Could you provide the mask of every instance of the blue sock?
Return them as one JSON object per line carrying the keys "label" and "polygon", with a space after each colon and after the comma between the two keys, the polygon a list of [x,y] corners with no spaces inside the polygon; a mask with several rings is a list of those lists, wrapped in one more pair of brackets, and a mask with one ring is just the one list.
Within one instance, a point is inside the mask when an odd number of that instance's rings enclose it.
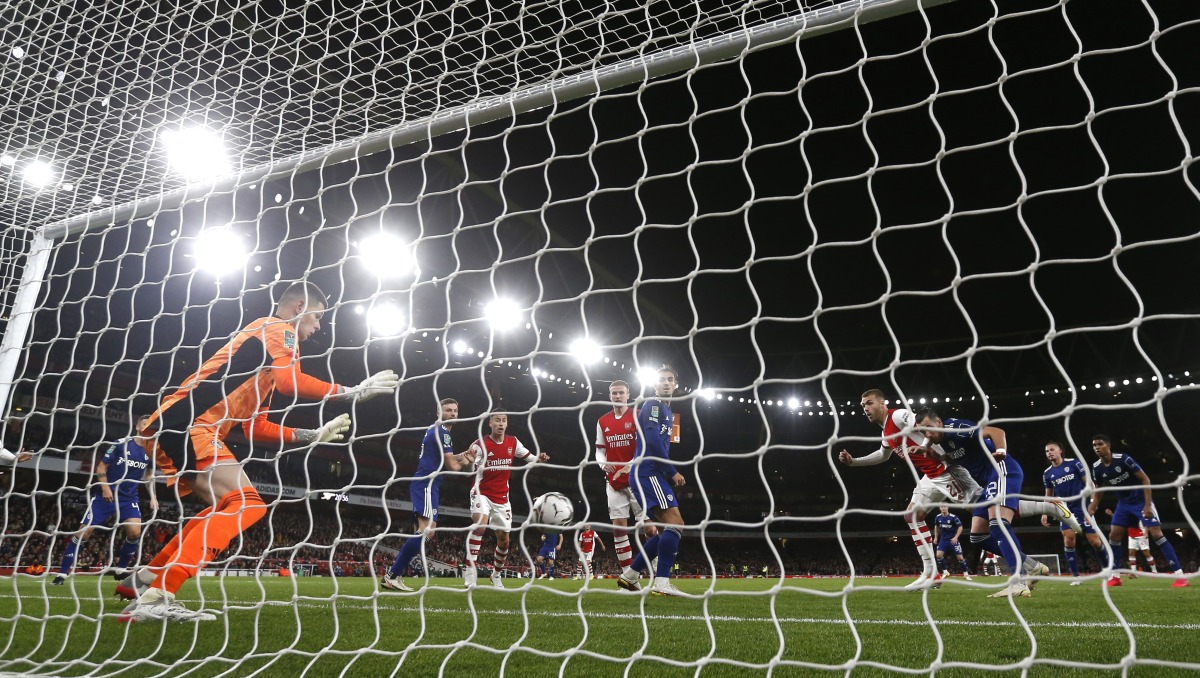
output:
{"label": "blue sock", "polygon": [[1068,567],[1074,577],[1078,577],[1080,573],[1076,549],[1072,547],[1073,548],[1064,548],[1065,559]]}
{"label": "blue sock", "polygon": [[124,569],[128,567],[131,559],[135,556],[138,548],[138,539],[131,540],[127,538],[124,542],[119,553],[118,567]]}
{"label": "blue sock", "polygon": [[[990,524],[991,535],[999,547],[999,551],[1010,570],[1010,575],[1021,576],[1023,572],[1022,563],[1023,559],[1020,554],[1020,545],[1012,531],[1008,521],[992,520]],[[1008,532],[1007,538],[1001,530],[1000,522],[1004,522],[1004,527]]]}
{"label": "blue sock", "polygon": [[1114,542],[1110,540],[1109,544],[1113,554],[1114,569],[1120,566],[1120,564],[1125,563],[1126,554],[1124,544],[1124,539],[1122,539],[1120,543]]}
{"label": "blue sock", "polygon": [[1000,547],[994,535],[990,533],[971,533],[970,540],[972,544],[986,551],[993,553],[1000,553]]}
{"label": "blue sock", "polygon": [[945,558],[937,558],[937,562],[938,572],[942,572],[946,571],[946,567]]}
{"label": "blue sock", "polygon": [[677,556],[681,535],[677,530],[668,528],[661,533],[660,540],[658,546],[658,558],[656,574],[659,577],[670,578],[673,566]]}
{"label": "blue sock", "polygon": [[644,542],[642,549],[643,553],[641,552],[635,557],[630,567],[639,573],[646,568],[647,560],[651,560],[658,555],[661,533]]}
{"label": "blue sock", "polygon": [[552,579],[556,577],[556,565],[548,565],[548,577]]}
{"label": "blue sock", "polygon": [[1108,555],[1106,550],[1101,546],[1099,547],[1093,547],[1093,551],[1096,558],[1102,569],[1108,566]]}
{"label": "blue sock", "polygon": [[395,561],[388,571],[389,576],[395,577],[403,575],[408,568],[411,562],[420,552],[423,536],[418,536],[409,539],[405,542],[398,554]]}
{"label": "blue sock", "polygon": [[1178,560],[1177,555],[1173,547],[1169,542],[1165,535],[1154,542],[1161,550],[1167,561],[1168,570],[1171,572],[1176,572],[1180,570],[1181,566]]}
{"label": "blue sock", "polygon": [[962,572],[967,575],[971,575],[970,569],[965,559],[960,557],[958,560],[958,564]]}
{"label": "blue sock", "polygon": [[73,536],[64,552],[60,570],[60,575],[68,575],[75,564],[78,550],[84,541],[75,536]]}

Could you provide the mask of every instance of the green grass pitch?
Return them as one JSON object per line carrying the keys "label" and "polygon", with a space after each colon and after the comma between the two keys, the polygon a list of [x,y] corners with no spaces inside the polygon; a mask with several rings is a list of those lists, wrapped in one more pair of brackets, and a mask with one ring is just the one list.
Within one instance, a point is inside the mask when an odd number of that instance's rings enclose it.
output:
{"label": "green grass pitch", "polygon": [[[204,608],[223,610],[215,623],[119,625],[114,618],[125,603],[112,596],[112,579],[80,576],[61,587],[48,587],[48,578],[0,578],[0,672],[119,676],[388,676],[461,675],[688,676],[747,676],[836,675],[855,665],[853,676],[929,674],[932,666],[940,676],[1018,675],[1028,659],[1031,676],[1118,675],[1123,661],[1137,677],[1187,674],[1181,663],[1200,665],[1200,586],[1171,589],[1171,580],[1138,578],[1106,593],[1096,579],[1072,588],[1065,579],[1042,582],[1028,600],[988,599],[1002,580],[979,577],[976,587],[956,579],[926,594],[898,590],[907,580],[860,579],[843,595],[849,580],[718,580],[711,595],[709,580],[679,580],[680,588],[701,598],[681,599],[617,593],[613,579],[592,581],[580,596],[581,581],[529,582],[506,580],[510,590],[479,589],[468,596],[453,579],[440,579],[418,594],[380,593],[370,579],[202,577]],[[190,608],[200,607],[200,590],[189,582],[179,596]],[[1079,665],[1084,663],[1109,665],[1109,672]],[[1002,671],[984,671],[980,665],[1007,667]]]}

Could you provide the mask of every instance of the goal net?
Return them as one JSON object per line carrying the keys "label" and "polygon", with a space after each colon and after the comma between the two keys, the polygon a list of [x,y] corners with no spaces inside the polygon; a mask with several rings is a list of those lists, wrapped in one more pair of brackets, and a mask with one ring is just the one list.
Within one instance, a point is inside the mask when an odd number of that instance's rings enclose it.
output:
{"label": "goal net", "polygon": [[[733,673],[978,670],[1150,672],[1200,669],[1195,607],[1178,603],[1200,562],[1193,498],[1198,319],[1187,276],[1200,256],[1197,175],[1200,9],[1188,3],[926,1],[468,2],[396,4],[205,3],[185,9],[132,4],[8,6],[0,33],[0,219],[0,393],[5,449],[35,456],[0,470],[0,672],[65,675],[327,675]],[[1048,443],[1091,470],[1098,434],[1145,473],[1160,525],[1145,525],[1159,571],[1105,586],[1125,563],[1129,504],[1113,488],[1072,498],[1094,503],[1097,537],[1018,515],[1002,533],[1065,576],[1030,579],[1031,597],[1019,597],[998,553],[986,574],[904,591],[923,569],[904,516],[919,475],[904,458],[863,469],[837,463],[879,449],[880,432],[859,401],[879,388],[892,408],[933,407],[941,417],[980,422],[1024,473],[1008,493],[1044,500]],[[228,398],[252,374],[258,389],[185,442],[162,417],[157,445],[180,464],[213,448],[213,426],[251,484],[213,497],[193,473],[189,494],[160,468],[123,500],[108,479],[140,463],[125,441],[194,373],[224,355],[230,362],[199,380]],[[514,460],[509,486],[512,530],[473,531],[471,445],[495,433],[496,412],[539,463]],[[596,439],[664,441],[679,475],[630,472],[640,497],[679,509],[651,511],[662,537],[613,502]],[[147,588],[173,592],[183,624],[130,617]],[[530,520],[534,499],[554,491],[573,504],[573,519],[557,529]],[[285,291],[296,281],[315,284],[329,299],[322,316],[285,306]],[[634,593],[618,587],[622,558],[659,556]],[[981,562],[968,507],[956,507],[966,568]],[[359,402],[355,385],[391,369],[400,386]],[[350,399],[287,385],[298,367],[308,379],[351,389]],[[277,338],[228,348],[262,317]],[[136,606],[114,593],[149,571]],[[614,413],[611,386],[628,384],[631,411]],[[341,414],[352,422],[340,441],[321,434]],[[233,354],[254,350],[260,363],[237,372]],[[176,534],[221,534],[197,550]],[[678,388],[663,396],[661,365],[672,366]],[[170,553],[178,575],[144,568]],[[447,397],[456,400],[457,420],[441,431]],[[653,595],[667,576],[683,596]],[[427,494],[431,459],[441,494]]]}

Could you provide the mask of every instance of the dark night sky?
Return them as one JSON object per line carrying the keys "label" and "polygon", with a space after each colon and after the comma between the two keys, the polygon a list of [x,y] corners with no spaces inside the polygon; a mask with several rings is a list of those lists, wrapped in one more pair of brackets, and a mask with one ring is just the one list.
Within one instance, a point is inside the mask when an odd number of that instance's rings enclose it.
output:
{"label": "dark night sky", "polygon": [[[138,408],[191,372],[200,358],[242,324],[269,311],[271,294],[306,271],[338,303],[325,330],[305,350],[307,371],[349,383],[387,367],[406,378],[396,403],[373,403],[356,413],[359,434],[394,434],[389,455],[380,437],[354,446],[363,463],[412,468],[416,436],[432,421],[436,397],[456,396],[471,417],[499,401],[520,416],[516,429],[569,467],[531,480],[533,487],[573,486],[602,407],[587,404],[624,372],[603,363],[582,369],[567,352],[571,340],[587,331],[619,364],[677,365],[690,397],[678,402],[686,436],[674,456],[698,461],[683,472],[701,476],[714,508],[737,502],[766,510],[764,486],[794,515],[824,515],[842,504],[829,455],[846,445],[865,453],[878,433],[844,404],[870,386],[913,397],[953,397],[951,413],[978,419],[987,393],[992,417],[1017,437],[1028,479],[1042,469],[1041,445],[1050,436],[1082,443],[1098,429],[1126,438],[1158,482],[1174,480],[1186,462],[1165,433],[1187,448],[1196,443],[1193,390],[1170,391],[1156,412],[1153,374],[1170,386],[1191,383],[1200,306],[1186,281],[1200,254],[1193,150],[1200,141],[1200,69],[1194,57],[1200,6],[1157,2],[1158,37],[1143,3],[1020,3],[987,30],[992,4],[960,2],[753,53],[741,62],[725,63],[537,111],[314,172],[257,184],[138,220],[73,238],[55,254],[19,393]],[[186,256],[202,226],[231,221],[256,251],[245,274],[214,282]],[[354,243],[381,229],[414,242],[419,276],[385,283],[360,268]],[[906,470],[890,467],[847,475],[852,504],[892,508],[908,496]],[[407,310],[414,328],[402,339],[369,339],[355,304],[392,300]],[[699,387],[747,398],[834,402],[845,416],[698,398]],[[524,308],[521,328],[490,339],[481,307],[499,293]],[[458,339],[525,370],[447,354],[446,344]],[[533,381],[529,363],[591,388]],[[1097,391],[1091,383],[1139,378],[1144,384]],[[586,474],[589,499],[602,498],[597,471]],[[311,424],[315,408],[290,413],[293,423]],[[706,508],[698,494],[686,506],[697,520]]]}

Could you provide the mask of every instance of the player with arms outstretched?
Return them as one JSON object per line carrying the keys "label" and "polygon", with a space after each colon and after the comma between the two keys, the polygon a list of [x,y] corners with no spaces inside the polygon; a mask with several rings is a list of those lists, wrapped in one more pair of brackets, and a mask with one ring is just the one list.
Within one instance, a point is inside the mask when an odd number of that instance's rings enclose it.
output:
{"label": "player with arms outstretched", "polygon": [[[107,448],[96,467],[98,493],[93,489],[89,507],[82,520],[80,530],[73,536],[64,552],[59,573],[51,584],[62,585],[74,566],[78,552],[97,526],[102,525],[115,516],[117,525],[125,529],[125,538],[120,549],[116,566],[121,570],[126,569],[137,552],[141,533],[142,518],[139,503],[139,488],[143,483],[147,485],[152,513],[158,511],[153,468],[152,441],[145,437],[135,435],[113,443]],[[144,430],[151,416],[144,415],[137,420],[135,431]],[[128,573],[117,576],[123,579]]]}
{"label": "player with arms outstretched", "polygon": [[669,400],[677,387],[677,374],[673,368],[664,365],[658,370],[654,397],[645,401],[640,409],[637,421],[637,432],[634,469],[635,494],[639,504],[653,511],[655,519],[662,527],[661,533],[647,540],[642,549],[618,579],[618,587],[632,591],[640,590],[640,574],[646,563],[658,558],[650,593],[657,595],[676,596],[683,595],[671,580],[684,524],[672,486],[677,489],[685,484],[685,479],[670,461],[669,450],[673,427],[673,417]]}
{"label": "player with arms outstretched", "polygon": [[410,487],[410,495],[417,524],[417,534],[405,542],[392,565],[381,580],[381,587],[394,591],[409,592],[415,591],[403,581],[402,577],[412,561],[421,551],[425,538],[434,539],[438,516],[440,484],[444,470],[463,471],[472,460],[469,453],[457,454],[453,452],[450,430],[458,416],[459,408],[457,401],[451,397],[439,401],[439,421],[429,427],[424,434],[417,470]]}
{"label": "player with arms outstretched", "polygon": [[[1099,534],[1088,517],[1082,498],[1086,492],[1089,496],[1095,488],[1083,463],[1077,459],[1064,457],[1061,445],[1053,440],[1045,445],[1045,454],[1051,465],[1043,471],[1043,481],[1046,495],[1063,499],[1091,545],[1095,556],[1103,569],[1106,564],[1108,555],[1103,546]],[[1076,549],[1076,532],[1065,522],[1061,522],[1061,530],[1064,542],[1064,554],[1067,565],[1074,578],[1071,586],[1081,585],[1079,560]],[[1049,517],[1042,516],[1042,526],[1049,527]]]}
{"label": "player with arms outstretched", "polygon": [[543,453],[535,455],[513,436],[506,435],[508,422],[507,413],[499,410],[492,412],[488,418],[490,434],[472,443],[466,456],[474,459],[475,479],[470,496],[472,522],[476,526],[468,536],[464,585],[468,588],[475,587],[477,578],[476,565],[484,536],[489,525],[496,534],[495,554],[490,581],[495,588],[504,588],[500,574],[506,564],[510,549],[510,531],[512,527],[512,511],[509,499],[511,470],[515,458],[528,462],[548,462],[549,456]]}
{"label": "player with arms outstretched", "polygon": [[935,516],[934,537],[938,569],[942,572],[942,577],[949,577],[950,573],[946,566],[945,557],[946,552],[952,552],[956,555],[958,564],[964,578],[969,581],[973,579],[965,559],[960,541],[961,534],[964,528],[960,519],[951,512],[948,505],[943,504],[940,508],[939,514]]}
{"label": "player with arms outstretched", "polygon": [[1110,437],[1098,434],[1092,437],[1093,449],[1099,458],[1092,466],[1092,473],[1097,490],[1090,502],[1088,509],[1089,514],[1094,515],[1099,506],[1101,495],[1107,488],[1113,488],[1117,498],[1117,505],[1113,513],[1109,542],[1113,556],[1114,574],[1106,583],[1109,587],[1122,585],[1120,575],[1114,568],[1125,561],[1125,536],[1128,528],[1142,524],[1165,556],[1167,568],[1179,578],[1171,585],[1177,588],[1190,586],[1189,580],[1183,577],[1183,571],[1175,550],[1163,532],[1152,498],[1151,482],[1144,470],[1129,454],[1112,452]]}
{"label": "player with arms outstretched", "polygon": [[617,380],[610,385],[609,394],[614,409],[599,418],[595,440],[596,458],[606,475],[606,491],[610,519],[614,527],[614,551],[621,570],[629,567],[634,559],[627,528],[631,513],[635,522],[645,524],[644,535],[648,540],[657,534],[657,529],[653,524],[645,523],[647,516],[645,509],[639,502],[630,486],[630,477],[631,464],[636,450],[637,428],[636,418],[628,404],[629,386],[625,381]]}
{"label": "player with arms outstretched", "polygon": [[984,488],[983,497],[992,504],[977,507],[973,510],[970,537],[972,544],[1002,556],[1016,580],[991,597],[1028,596],[1037,580],[1026,581],[1021,576],[1022,569],[1027,575],[1046,576],[1050,568],[1024,554],[1019,541],[1010,525],[1017,515],[1050,515],[1064,522],[1077,532],[1082,532],[1079,525],[1063,502],[1021,500],[1018,496],[1024,479],[1023,469],[1014,457],[1006,452],[1006,431],[996,426],[982,426],[974,421],[950,418],[943,421],[934,409],[925,407],[916,411],[917,425],[940,451],[942,459],[951,465],[964,468],[977,483]]}
{"label": "player with arms outstretched", "polygon": [[927,509],[944,501],[961,504],[974,502],[982,489],[963,468],[956,466],[951,467],[939,460],[929,448],[930,443],[924,434],[914,430],[916,423],[915,414],[909,409],[887,407],[884,393],[877,388],[863,392],[860,403],[864,413],[870,421],[884,429],[881,448],[864,457],[855,457],[847,450],[840,451],[838,461],[849,466],[863,466],[880,464],[894,454],[904,460],[917,479],[917,484],[903,516],[923,564],[922,572],[918,579],[904,587],[907,591],[930,587],[938,578],[936,558],[929,529],[925,519]]}
{"label": "player with arms outstretched", "polygon": [[395,391],[400,381],[390,369],[376,374],[352,388],[326,382],[301,372],[299,344],[318,332],[328,301],[320,289],[312,283],[296,282],[284,291],[272,316],[260,317],[242,328],[161,403],[142,435],[156,431],[158,472],[171,476],[168,484],[184,480],[180,495],[193,490],[211,506],[197,514],[156,556],[149,565],[118,585],[118,595],[141,594],[117,619],[122,622],[151,620],[190,621],[215,619],[211,613],[189,610],[174,600],[177,590],[209,561],[266,514],[267,508],[224,440],[234,425],[240,425],[251,442],[312,444],[339,441],[350,426],[350,418],[343,413],[316,429],[298,429],[277,425],[267,418],[276,392],[285,398],[284,408],[301,398],[314,400],[333,399],[360,402]]}

